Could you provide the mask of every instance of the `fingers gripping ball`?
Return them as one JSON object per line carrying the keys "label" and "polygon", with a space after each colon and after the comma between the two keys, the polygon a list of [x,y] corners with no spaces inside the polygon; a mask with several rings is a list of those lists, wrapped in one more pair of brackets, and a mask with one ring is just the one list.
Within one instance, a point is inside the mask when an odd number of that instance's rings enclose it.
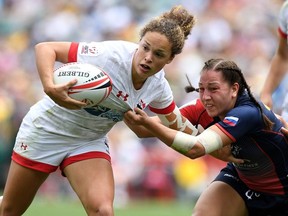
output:
{"label": "fingers gripping ball", "polygon": [[58,68],[54,72],[54,84],[64,84],[74,79],[77,79],[77,83],[68,90],[68,94],[71,98],[87,103],[87,107],[92,107],[100,103],[108,97],[112,89],[112,81],[108,75],[101,69],[91,64],[74,62],[75,63],[68,63]]}

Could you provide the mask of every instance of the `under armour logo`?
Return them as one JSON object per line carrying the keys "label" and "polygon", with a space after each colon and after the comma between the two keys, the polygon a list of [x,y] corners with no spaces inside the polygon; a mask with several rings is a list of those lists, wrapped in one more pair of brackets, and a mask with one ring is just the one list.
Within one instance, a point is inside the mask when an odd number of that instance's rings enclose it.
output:
{"label": "under armour logo", "polygon": [[118,91],[118,94],[116,95],[118,98],[122,97],[124,101],[127,101],[127,99],[129,96],[127,93],[126,95],[122,94],[123,92],[122,91]]}
{"label": "under armour logo", "polygon": [[22,150],[26,150],[28,146],[26,145],[23,144],[25,143],[21,143],[21,146],[20,146]]}

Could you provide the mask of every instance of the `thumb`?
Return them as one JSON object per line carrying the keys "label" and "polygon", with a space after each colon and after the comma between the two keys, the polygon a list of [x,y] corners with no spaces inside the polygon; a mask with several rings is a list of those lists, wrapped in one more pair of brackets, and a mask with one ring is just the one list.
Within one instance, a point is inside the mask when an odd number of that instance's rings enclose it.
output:
{"label": "thumb", "polygon": [[65,85],[69,88],[70,88],[76,84],[77,83],[77,79],[74,79],[70,81]]}

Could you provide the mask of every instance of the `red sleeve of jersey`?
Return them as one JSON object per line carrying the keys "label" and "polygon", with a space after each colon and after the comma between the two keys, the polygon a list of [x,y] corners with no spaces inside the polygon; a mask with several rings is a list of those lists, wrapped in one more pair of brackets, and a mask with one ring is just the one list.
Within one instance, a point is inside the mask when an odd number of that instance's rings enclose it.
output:
{"label": "red sleeve of jersey", "polygon": [[77,62],[77,55],[79,43],[72,42],[69,50],[68,57],[68,62]]}
{"label": "red sleeve of jersey", "polygon": [[198,115],[195,111],[194,108],[195,110],[195,106],[193,105],[187,105],[183,107],[181,107],[180,111],[182,115],[188,119],[193,125],[195,125],[198,119]]}
{"label": "red sleeve of jersey", "polygon": [[163,115],[168,114],[172,112],[173,112],[173,109],[174,111],[176,105],[174,101],[172,101],[172,102],[168,107],[161,109],[154,108],[150,106],[148,106],[151,111],[157,114],[165,114]]}
{"label": "red sleeve of jersey", "polygon": [[287,34],[280,29],[280,27],[278,27],[278,31],[279,35],[283,38],[287,38]]}
{"label": "red sleeve of jersey", "polygon": [[213,122],[213,118],[209,116],[203,105],[200,100],[201,99],[197,99],[196,102],[192,103],[194,102],[189,103],[186,105],[182,106],[180,110],[181,114],[185,117],[194,125],[200,124],[202,127],[206,128],[207,126]]}

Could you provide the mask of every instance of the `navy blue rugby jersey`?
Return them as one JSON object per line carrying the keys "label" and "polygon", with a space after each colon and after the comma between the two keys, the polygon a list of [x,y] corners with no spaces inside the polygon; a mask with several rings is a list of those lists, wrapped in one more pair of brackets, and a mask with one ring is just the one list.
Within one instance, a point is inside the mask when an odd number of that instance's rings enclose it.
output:
{"label": "navy blue rugby jersey", "polygon": [[237,171],[241,180],[250,188],[253,190],[265,193],[282,195],[284,194],[288,194],[288,143],[284,136],[280,131],[282,124],[273,113],[262,104],[264,114],[274,123],[272,130],[264,129],[264,123],[261,116],[261,112],[249,98],[249,97],[246,93],[240,97],[239,97],[234,108],[230,111],[227,114],[223,121],[219,121],[216,125],[228,136],[234,141],[232,144],[232,154],[237,158],[245,159],[245,163],[241,164],[233,164]]}

